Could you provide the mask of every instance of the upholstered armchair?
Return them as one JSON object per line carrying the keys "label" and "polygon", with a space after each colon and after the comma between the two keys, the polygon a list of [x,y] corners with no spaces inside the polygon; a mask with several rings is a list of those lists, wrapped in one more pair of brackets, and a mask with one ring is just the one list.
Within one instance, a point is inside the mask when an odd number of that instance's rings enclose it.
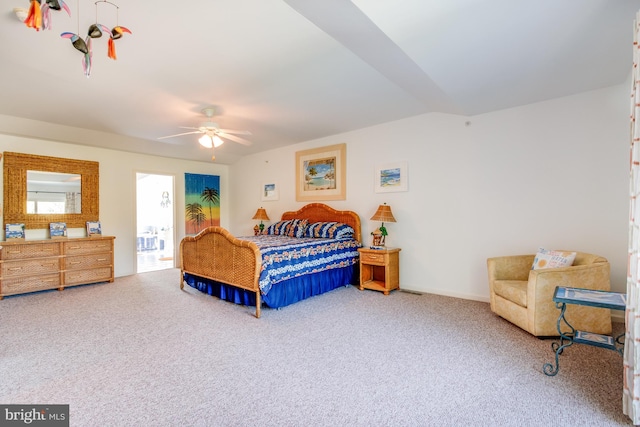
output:
{"label": "upholstered armchair", "polygon": [[[610,290],[610,266],[608,260],[596,255],[577,252],[572,266],[532,270],[535,255],[524,255],[489,258],[487,262],[490,294],[490,308],[495,313],[537,337],[558,336],[557,322],[560,311],[552,300],[556,286],[563,286],[599,290]],[[611,334],[611,325],[610,310],[568,304],[565,319],[576,329],[603,334]]]}

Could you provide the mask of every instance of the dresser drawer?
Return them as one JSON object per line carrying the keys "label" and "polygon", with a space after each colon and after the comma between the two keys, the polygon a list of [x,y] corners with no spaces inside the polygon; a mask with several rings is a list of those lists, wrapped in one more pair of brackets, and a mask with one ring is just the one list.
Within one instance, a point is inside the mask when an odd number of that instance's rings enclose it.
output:
{"label": "dresser drawer", "polygon": [[362,252],[364,253],[360,253],[360,257],[361,261],[362,262],[370,264],[377,264],[384,265],[385,261],[385,255],[382,253],[370,253]]}
{"label": "dresser drawer", "polygon": [[49,273],[55,273],[59,271],[60,267],[60,262],[58,257],[50,257],[52,258],[31,259],[27,259],[19,261],[4,261],[2,264],[2,278],[9,278],[23,276],[30,276]]}
{"label": "dresser drawer", "polygon": [[8,279],[2,279],[0,285],[0,293],[3,295],[8,295],[25,293],[43,290],[61,288],[60,275],[58,274],[49,274],[35,277],[27,277]]}
{"label": "dresser drawer", "polygon": [[98,268],[87,270],[72,270],[64,272],[64,280],[65,286],[69,286],[77,284],[84,284],[108,281],[112,280],[112,267],[106,267],[104,268]]}
{"label": "dresser drawer", "polygon": [[0,241],[0,246],[2,249],[1,254],[3,260],[36,258],[60,255],[60,245],[57,243],[30,244],[2,245]]}
{"label": "dresser drawer", "polygon": [[66,270],[85,269],[97,267],[107,267],[112,265],[112,253],[102,253],[100,254],[94,254],[75,256],[69,256],[65,258],[64,265],[64,269]]}
{"label": "dresser drawer", "polygon": [[64,242],[64,253],[68,256],[88,254],[95,253],[103,253],[112,251],[112,240],[102,240],[70,241]]}

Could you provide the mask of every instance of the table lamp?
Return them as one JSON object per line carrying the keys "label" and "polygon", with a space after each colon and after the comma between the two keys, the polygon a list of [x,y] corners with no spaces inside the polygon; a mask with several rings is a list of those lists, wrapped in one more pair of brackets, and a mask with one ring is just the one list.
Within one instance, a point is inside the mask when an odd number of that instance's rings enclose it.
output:
{"label": "table lamp", "polygon": [[386,229],[384,226],[384,222],[396,222],[396,221],[391,211],[391,207],[385,204],[379,206],[376,213],[369,219],[382,222],[381,226],[377,229],[372,232],[373,238],[373,246],[385,246],[385,238],[388,234]]}
{"label": "table lamp", "polygon": [[260,220],[260,224],[254,227],[254,232],[256,236],[264,230],[264,225],[262,221],[265,220],[269,220],[269,218],[266,213],[265,208],[264,210],[261,206],[256,212],[252,219],[256,219]]}

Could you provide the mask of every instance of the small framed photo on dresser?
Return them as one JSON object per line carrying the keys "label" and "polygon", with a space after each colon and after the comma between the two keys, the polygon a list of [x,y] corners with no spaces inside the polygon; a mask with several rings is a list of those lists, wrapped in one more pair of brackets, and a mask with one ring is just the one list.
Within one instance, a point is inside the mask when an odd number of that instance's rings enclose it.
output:
{"label": "small framed photo on dresser", "polygon": [[101,225],[99,221],[88,221],[86,222],[86,226],[87,236],[90,237],[96,235],[101,235],[102,233],[101,229]]}
{"label": "small framed photo on dresser", "polygon": [[52,222],[54,223],[50,223],[50,235],[51,239],[55,239],[66,238],[67,236],[67,228],[66,223],[62,222]]}
{"label": "small framed photo on dresser", "polygon": [[24,223],[12,223],[14,224],[7,223],[5,226],[5,240],[25,240],[25,227]]}

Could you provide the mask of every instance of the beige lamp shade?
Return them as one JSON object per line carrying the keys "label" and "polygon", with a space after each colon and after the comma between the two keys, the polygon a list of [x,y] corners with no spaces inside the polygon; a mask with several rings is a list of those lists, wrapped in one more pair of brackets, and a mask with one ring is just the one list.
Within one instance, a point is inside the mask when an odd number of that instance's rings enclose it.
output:
{"label": "beige lamp shade", "polygon": [[384,204],[379,206],[377,210],[374,215],[369,219],[383,222],[396,222],[391,210],[390,206]]}
{"label": "beige lamp shade", "polygon": [[269,220],[269,218],[267,214],[266,213],[265,209],[261,207],[256,212],[256,213],[252,219],[263,220]]}
{"label": "beige lamp shade", "polygon": [[264,225],[262,221],[265,220],[269,220],[269,218],[266,213],[265,209],[261,207],[256,212],[256,213],[252,219],[255,219],[260,220],[260,224],[256,226],[258,229],[254,228],[254,234],[258,235],[260,233],[264,230]]}

